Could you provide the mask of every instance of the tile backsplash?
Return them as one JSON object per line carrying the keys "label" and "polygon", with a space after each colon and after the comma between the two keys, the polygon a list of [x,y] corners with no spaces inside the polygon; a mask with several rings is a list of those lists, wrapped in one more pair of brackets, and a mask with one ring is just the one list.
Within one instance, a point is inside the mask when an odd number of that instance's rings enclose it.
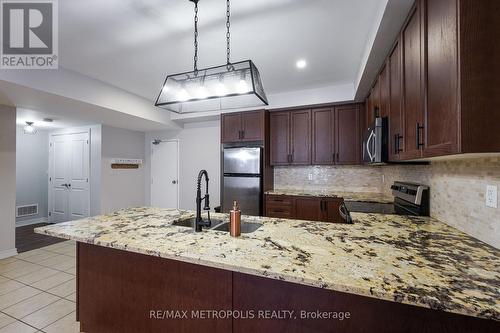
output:
{"label": "tile backsplash", "polygon": [[362,192],[381,192],[382,185],[382,172],[380,167],[352,166],[305,166],[301,167],[274,167],[274,184],[276,189],[326,189],[343,191]]}
{"label": "tile backsplash", "polygon": [[317,166],[295,167],[275,167],[275,189],[298,189],[307,190],[328,189],[341,191],[391,193],[390,186],[395,180],[409,181],[429,185],[431,190],[431,216],[438,219],[500,249],[500,208],[490,208],[485,205],[486,185],[494,185],[500,188],[500,156],[482,157],[463,157],[446,160],[432,161],[430,165],[398,165],[376,166]]}

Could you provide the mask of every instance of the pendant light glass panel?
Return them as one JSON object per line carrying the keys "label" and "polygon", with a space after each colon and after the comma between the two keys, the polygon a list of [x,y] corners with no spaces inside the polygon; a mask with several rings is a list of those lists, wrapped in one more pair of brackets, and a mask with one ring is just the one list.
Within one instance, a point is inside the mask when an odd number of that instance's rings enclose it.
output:
{"label": "pendant light glass panel", "polygon": [[263,105],[269,105],[264,91],[258,70],[251,60],[204,69],[168,76],[160,93],[155,104],[157,106],[178,113],[187,113],[228,109],[252,107]]}

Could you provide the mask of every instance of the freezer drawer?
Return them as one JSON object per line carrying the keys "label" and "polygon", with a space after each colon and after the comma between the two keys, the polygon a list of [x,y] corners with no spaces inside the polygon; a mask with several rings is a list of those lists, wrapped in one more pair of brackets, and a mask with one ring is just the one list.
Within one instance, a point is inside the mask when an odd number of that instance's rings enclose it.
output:
{"label": "freezer drawer", "polygon": [[223,165],[224,167],[223,174],[260,174],[261,170],[260,171],[261,148],[242,148],[225,148],[223,152],[224,161]]}
{"label": "freezer drawer", "polygon": [[257,216],[261,215],[261,177],[232,177],[224,176],[223,203],[223,212],[228,212],[232,207],[233,200],[235,200],[239,203],[242,214]]}

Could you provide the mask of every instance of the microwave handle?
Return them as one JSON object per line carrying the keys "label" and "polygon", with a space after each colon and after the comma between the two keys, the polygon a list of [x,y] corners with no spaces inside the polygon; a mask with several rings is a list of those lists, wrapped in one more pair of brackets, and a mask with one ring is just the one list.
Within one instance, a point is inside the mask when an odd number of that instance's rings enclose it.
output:
{"label": "microwave handle", "polygon": [[374,131],[372,131],[369,136],[366,142],[366,151],[368,155],[370,162],[373,162],[374,158],[373,154],[372,156],[371,145],[371,140],[373,139],[374,135]]}

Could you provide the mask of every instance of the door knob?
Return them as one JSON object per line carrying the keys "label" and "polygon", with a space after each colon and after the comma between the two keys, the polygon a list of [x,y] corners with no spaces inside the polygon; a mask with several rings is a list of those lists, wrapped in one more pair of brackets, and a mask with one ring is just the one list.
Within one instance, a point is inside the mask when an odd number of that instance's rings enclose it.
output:
{"label": "door knob", "polygon": [[172,184],[177,184],[177,182],[178,181],[174,180],[173,179]]}

